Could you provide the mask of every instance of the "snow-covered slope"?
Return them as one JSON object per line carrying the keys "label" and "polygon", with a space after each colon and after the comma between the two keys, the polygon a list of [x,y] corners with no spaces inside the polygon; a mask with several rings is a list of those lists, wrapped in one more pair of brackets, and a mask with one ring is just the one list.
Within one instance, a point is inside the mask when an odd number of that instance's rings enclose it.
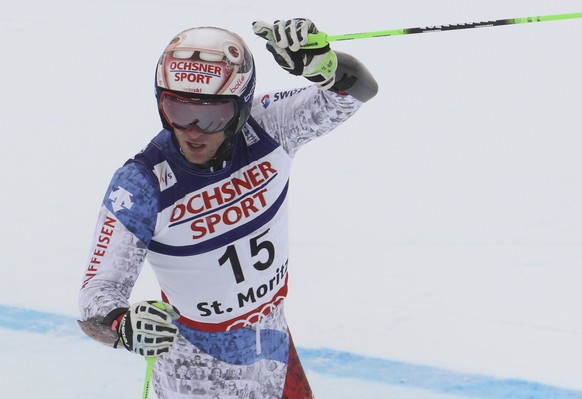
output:
{"label": "snow-covered slope", "polygon": [[[522,380],[582,391],[582,292],[579,287],[582,252],[582,199],[581,114],[582,19],[536,24],[335,43],[333,48],[351,53],[366,63],[381,85],[379,95],[336,132],[309,145],[297,155],[292,177],[291,204],[292,237],[291,282],[287,311],[296,342],[306,351],[324,348],[457,373]],[[463,0],[324,2],[301,0],[286,3],[168,0],[25,0],[6,2],[0,20],[1,65],[4,144],[1,204],[5,214],[0,232],[0,255],[4,269],[0,293],[0,304],[73,317],[77,314],[76,298],[101,198],[113,171],[148,142],[160,127],[153,94],[153,73],[159,53],[176,32],[195,25],[219,25],[240,33],[252,47],[258,67],[258,90],[302,86],[307,83],[280,70],[250,28],[252,21],[308,16],[324,31],[334,34],[582,11],[581,2],[529,0],[476,2]],[[26,372],[38,377],[48,370],[64,370],[41,387],[56,392],[83,392],[84,386],[73,373],[91,374],[91,388],[123,392],[129,380],[101,368],[107,361],[123,363],[138,389],[142,362],[108,351],[71,333],[63,337],[13,329],[8,321],[0,330],[10,349],[0,370],[13,384],[2,390],[11,397],[19,397]],[[158,295],[158,289],[147,266],[133,296],[138,300]],[[346,383],[342,378],[334,380],[348,396],[380,382]],[[323,390],[321,397],[333,397],[329,374],[321,376],[312,368]]]}

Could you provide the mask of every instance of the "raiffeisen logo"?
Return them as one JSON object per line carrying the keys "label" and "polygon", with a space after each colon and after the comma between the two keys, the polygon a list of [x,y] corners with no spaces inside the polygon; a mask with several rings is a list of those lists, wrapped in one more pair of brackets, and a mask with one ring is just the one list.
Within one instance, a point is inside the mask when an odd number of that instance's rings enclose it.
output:
{"label": "raiffeisen logo", "polygon": [[267,94],[262,97],[261,102],[264,108],[267,108],[269,106],[270,102],[270,96]]}

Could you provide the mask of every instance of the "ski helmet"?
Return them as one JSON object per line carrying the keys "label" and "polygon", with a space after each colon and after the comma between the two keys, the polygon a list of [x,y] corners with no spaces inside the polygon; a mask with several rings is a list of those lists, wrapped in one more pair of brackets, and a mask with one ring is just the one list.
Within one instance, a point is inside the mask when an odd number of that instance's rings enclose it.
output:
{"label": "ski helmet", "polygon": [[[155,86],[158,108],[163,126],[170,131],[176,126],[198,125],[206,134],[224,130],[228,137],[239,131],[249,118],[256,81],[254,61],[251,53],[241,37],[227,30],[215,27],[198,27],[186,30],[176,35],[166,48],[158,61]],[[198,104],[207,105],[220,103],[219,107],[202,109]],[[187,116],[197,109],[200,115]],[[214,123],[213,118],[221,119]],[[176,118],[179,123],[171,119]],[[224,111],[224,116],[219,115]]]}

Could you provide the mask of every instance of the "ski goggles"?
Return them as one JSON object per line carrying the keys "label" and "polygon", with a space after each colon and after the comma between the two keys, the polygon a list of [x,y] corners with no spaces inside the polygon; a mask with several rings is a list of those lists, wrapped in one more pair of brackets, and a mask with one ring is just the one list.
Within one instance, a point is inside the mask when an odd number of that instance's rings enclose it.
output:
{"label": "ski goggles", "polygon": [[174,93],[164,91],[161,96],[160,103],[160,108],[167,122],[173,127],[180,130],[187,130],[195,125],[203,134],[211,134],[221,132],[227,129],[237,117],[236,98],[193,98],[181,96]]}

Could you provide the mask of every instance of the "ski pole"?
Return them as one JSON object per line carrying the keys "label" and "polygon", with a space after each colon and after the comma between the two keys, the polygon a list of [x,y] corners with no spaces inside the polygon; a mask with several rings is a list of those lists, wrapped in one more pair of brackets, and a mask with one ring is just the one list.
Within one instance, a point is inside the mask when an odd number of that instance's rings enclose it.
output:
{"label": "ski pole", "polygon": [[[145,358],[147,363],[146,368],[146,372],[144,382],[143,395],[142,399],[148,399],[150,383],[153,371],[153,366],[157,359],[157,356],[146,356]],[[152,305],[164,311],[168,310],[165,303],[161,302],[156,302],[158,301],[152,303]]]}
{"label": "ski pole", "polygon": [[147,363],[146,367],[146,371],[145,378],[144,382],[143,395],[142,399],[148,399],[149,393],[150,382],[151,380],[153,370],[153,366],[157,359],[157,357],[153,356],[148,356],[145,358]]}
{"label": "ski pole", "polygon": [[580,13],[559,14],[551,15],[497,20],[480,22],[476,22],[448,25],[443,25],[390,30],[358,33],[335,35],[328,35],[324,32],[320,32],[316,34],[309,34],[308,43],[301,48],[320,48],[325,46],[331,42],[338,41],[358,39],[365,39],[378,37],[406,35],[412,34],[436,32],[478,28],[482,28],[509,25],[513,25],[540,22],[564,20],[582,18],[582,12]]}

